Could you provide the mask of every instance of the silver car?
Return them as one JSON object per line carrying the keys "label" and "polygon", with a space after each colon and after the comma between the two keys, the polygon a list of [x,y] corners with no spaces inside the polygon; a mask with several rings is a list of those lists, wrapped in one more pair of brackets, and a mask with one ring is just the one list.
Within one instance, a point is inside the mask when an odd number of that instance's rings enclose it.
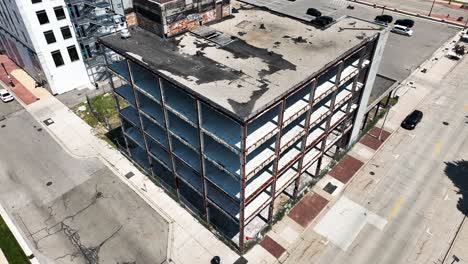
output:
{"label": "silver car", "polygon": [[7,102],[9,102],[15,99],[14,98],[8,91],[9,90],[4,89],[0,89],[0,100],[1,100],[6,103]]}
{"label": "silver car", "polygon": [[402,35],[411,36],[413,35],[413,30],[407,27],[399,25],[395,25],[391,31],[395,33],[402,34]]}

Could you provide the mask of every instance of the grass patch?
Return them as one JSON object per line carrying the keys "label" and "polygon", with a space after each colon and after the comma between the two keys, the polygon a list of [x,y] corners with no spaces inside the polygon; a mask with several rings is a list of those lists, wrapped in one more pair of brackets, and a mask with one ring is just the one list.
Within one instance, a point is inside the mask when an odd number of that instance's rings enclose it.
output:
{"label": "grass patch", "polygon": [[[89,99],[91,105],[94,109],[96,114],[100,117],[101,121],[92,113],[90,107],[86,101],[74,106],[71,110],[89,125],[93,128],[97,136],[102,139],[113,145],[113,143],[104,135],[109,131],[103,119],[107,119],[107,120],[112,129],[113,128],[120,126],[120,121],[118,113],[115,104],[113,96],[109,92],[101,95]],[[119,103],[122,109],[129,105],[119,97]]]}
{"label": "grass patch", "polygon": [[25,254],[22,250],[15,238],[2,218],[0,216],[0,246],[7,260],[11,264],[26,264],[30,262]]}

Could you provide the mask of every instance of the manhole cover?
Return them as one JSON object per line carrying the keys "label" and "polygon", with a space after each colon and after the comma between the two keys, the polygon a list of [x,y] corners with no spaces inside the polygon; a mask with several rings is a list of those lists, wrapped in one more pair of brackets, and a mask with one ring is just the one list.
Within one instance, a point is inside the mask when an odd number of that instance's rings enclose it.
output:
{"label": "manhole cover", "polygon": [[46,183],[47,186],[51,186],[52,184],[52,182],[50,181]]}
{"label": "manhole cover", "polygon": [[449,123],[445,121],[442,123],[447,126],[448,124],[449,126]]}
{"label": "manhole cover", "polygon": [[125,176],[128,180],[129,179],[135,175],[133,172],[128,172],[130,173],[125,174]]}
{"label": "manhole cover", "polygon": [[375,172],[372,171],[368,173],[371,175],[375,175]]}
{"label": "manhole cover", "polygon": [[50,118],[47,119],[42,122],[47,126],[48,126],[54,123],[54,121]]}
{"label": "manhole cover", "polygon": [[329,182],[323,189],[325,191],[330,194],[331,194],[336,190],[337,186],[334,185]]}

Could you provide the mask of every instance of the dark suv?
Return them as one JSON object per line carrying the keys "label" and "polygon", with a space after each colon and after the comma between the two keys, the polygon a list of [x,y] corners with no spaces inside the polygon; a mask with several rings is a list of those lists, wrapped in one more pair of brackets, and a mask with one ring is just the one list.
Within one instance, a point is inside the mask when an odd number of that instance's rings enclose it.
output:
{"label": "dark suv", "polygon": [[411,114],[406,117],[401,124],[401,127],[410,130],[414,129],[416,126],[421,120],[423,116],[423,114],[422,112],[418,110],[414,110]]}

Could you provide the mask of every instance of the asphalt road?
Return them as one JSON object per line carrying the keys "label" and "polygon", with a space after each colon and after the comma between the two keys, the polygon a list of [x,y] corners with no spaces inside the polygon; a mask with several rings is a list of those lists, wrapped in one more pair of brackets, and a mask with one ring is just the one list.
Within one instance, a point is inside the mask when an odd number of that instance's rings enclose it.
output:
{"label": "asphalt road", "polygon": [[[399,82],[405,79],[422,63],[432,56],[435,51],[444,43],[456,34],[460,29],[446,24],[415,17],[408,16],[386,10],[385,14],[392,16],[394,20],[408,18],[412,19],[416,22],[413,28],[414,33],[412,37],[405,36],[394,33],[390,33],[384,52],[381,64],[378,73],[384,76],[394,79]],[[352,4],[355,8],[352,10],[346,9],[344,12],[348,15],[368,20],[373,21],[376,16],[381,14],[383,10],[357,4]]]}
{"label": "asphalt road", "polygon": [[23,109],[8,116],[6,120],[0,121],[0,202],[10,215],[33,248],[34,253],[42,263],[165,263],[168,238],[168,223],[142,199],[97,159],[78,159],[68,155],[34,119]]}
{"label": "asphalt road", "polygon": [[[463,211],[467,211],[467,175],[459,172],[465,171],[466,161],[468,154],[468,80],[465,76],[468,63],[466,57],[446,78],[432,84],[432,91],[418,108],[424,112],[424,118],[415,130],[409,131],[399,128],[379,152],[363,169],[346,189],[343,196],[357,204],[356,207],[365,208],[370,213],[378,215],[386,223],[382,229],[373,225],[365,223],[357,228],[362,228],[356,237],[351,237],[349,231],[361,223],[348,223],[351,228],[339,230],[341,238],[351,244],[344,249],[316,233],[313,228],[309,228],[304,236],[304,242],[299,244],[284,263],[357,263],[361,264],[429,263],[440,263],[447,251],[464,216]],[[340,229],[341,223],[337,222],[336,228]],[[467,248],[468,244],[459,246]],[[429,81],[425,79],[427,86]]]}
{"label": "asphalt road", "polygon": [[[381,5],[385,5],[389,7],[402,9],[416,13],[424,15],[428,15],[431,9],[433,1],[429,0],[371,0],[366,2],[375,3]],[[443,4],[436,1],[432,10],[431,16],[432,15],[446,16],[448,15],[453,18],[463,17],[465,22],[468,17],[468,9],[461,9],[457,7],[457,5],[448,6]]]}
{"label": "asphalt road", "polygon": [[13,113],[22,109],[21,105],[15,100],[12,101],[7,103],[0,101],[0,120],[9,115]]}

